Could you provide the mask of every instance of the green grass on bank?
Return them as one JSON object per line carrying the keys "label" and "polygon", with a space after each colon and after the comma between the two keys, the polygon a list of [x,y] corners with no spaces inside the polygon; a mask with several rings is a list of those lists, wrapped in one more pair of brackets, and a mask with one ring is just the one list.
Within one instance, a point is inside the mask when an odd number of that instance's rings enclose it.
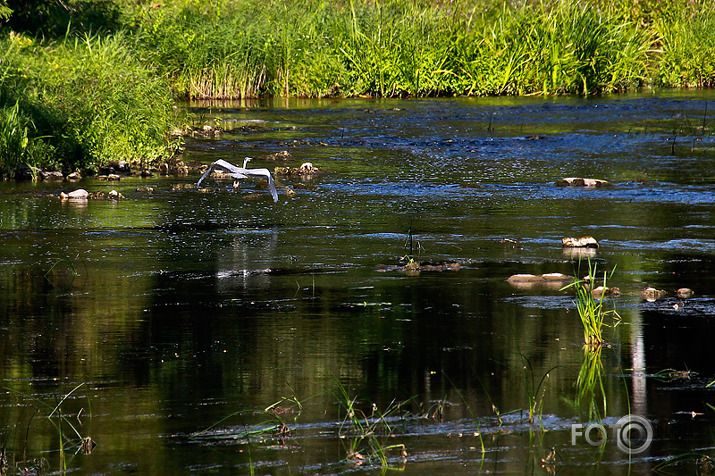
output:
{"label": "green grass on bank", "polygon": [[0,17],[12,10],[0,33],[0,175],[11,176],[24,168],[93,168],[114,159],[149,163],[172,152],[167,134],[176,124],[171,102],[176,98],[236,98],[268,95],[310,97],[372,95],[385,97],[518,94],[594,94],[646,87],[707,87],[715,83],[715,3],[703,0],[591,0],[275,0],[177,0],[161,2],[137,0],[0,0]]}
{"label": "green grass on bank", "polygon": [[172,95],[166,79],[153,68],[147,67],[132,54],[130,42],[122,35],[103,36],[99,35],[73,36],[61,40],[43,41],[5,31],[0,40],[0,173],[11,176],[29,167],[32,173],[37,168],[61,168],[66,171],[95,168],[112,160],[124,160],[130,162],[150,162],[170,152],[168,133],[174,122]]}
{"label": "green grass on bank", "polygon": [[646,86],[689,87],[710,84],[715,77],[712,68],[715,16],[712,2],[681,0],[660,3],[648,0],[587,1],[569,0],[509,2],[498,0],[451,1],[443,0],[337,0],[272,1],[236,0],[205,2],[185,0],[137,7],[132,14],[139,41],[169,76],[177,93],[190,97],[246,97],[268,95],[316,97],[341,95],[418,96],[519,94],[591,94],[622,91]]}

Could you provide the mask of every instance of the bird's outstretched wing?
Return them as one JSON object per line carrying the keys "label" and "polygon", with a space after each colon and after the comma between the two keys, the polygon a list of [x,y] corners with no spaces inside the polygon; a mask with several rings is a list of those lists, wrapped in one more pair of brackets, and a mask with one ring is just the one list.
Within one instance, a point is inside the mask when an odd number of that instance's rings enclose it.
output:
{"label": "bird's outstretched wing", "polygon": [[261,168],[259,169],[244,169],[241,173],[245,176],[259,178],[263,178],[267,179],[268,183],[268,188],[275,202],[279,201],[278,200],[278,196],[276,186],[271,174],[269,170],[265,168]]}
{"label": "bird's outstretched wing", "polygon": [[196,186],[200,186],[201,182],[210,174],[214,167],[217,167],[226,170],[232,178],[241,179],[250,177],[267,179],[269,190],[275,202],[279,201],[275,183],[269,170],[264,168],[256,169],[251,169],[242,167],[238,167],[224,160],[220,159],[210,165],[209,167],[199,180]]}
{"label": "bird's outstretched wing", "polygon": [[231,176],[237,179],[246,178],[246,175],[242,173],[243,168],[237,167],[230,163],[224,160],[220,159],[211,164],[202,176],[197,183],[197,186],[200,186],[201,182],[210,174],[214,167],[217,167],[228,171]]}

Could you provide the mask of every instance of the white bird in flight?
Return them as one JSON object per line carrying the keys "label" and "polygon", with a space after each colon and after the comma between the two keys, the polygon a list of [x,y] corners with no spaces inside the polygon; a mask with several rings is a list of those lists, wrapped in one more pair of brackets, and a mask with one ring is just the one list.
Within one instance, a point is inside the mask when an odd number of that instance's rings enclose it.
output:
{"label": "white bird in flight", "polygon": [[246,157],[243,164],[243,167],[238,167],[224,160],[220,159],[212,163],[196,184],[200,186],[201,182],[208,176],[214,167],[218,167],[227,171],[231,177],[238,179],[242,179],[250,177],[267,179],[269,190],[275,202],[278,202],[278,196],[275,184],[270,171],[265,168],[250,169],[246,168],[247,164],[253,158]]}

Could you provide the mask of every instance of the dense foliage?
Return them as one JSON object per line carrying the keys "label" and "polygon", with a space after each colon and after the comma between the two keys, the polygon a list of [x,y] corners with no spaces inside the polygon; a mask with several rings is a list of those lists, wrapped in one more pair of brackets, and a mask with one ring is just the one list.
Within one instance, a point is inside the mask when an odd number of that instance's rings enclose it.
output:
{"label": "dense foliage", "polygon": [[501,0],[450,1],[442,0],[399,0],[332,2],[322,0],[257,2],[253,0],[225,0],[217,2],[178,1],[161,7],[146,5],[132,12],[139,42],[164,68],[178,93],[192,97],[244,97],[264,94],[292,96],[368,95],[393,96],[594,93],[617,91],[646,86],[699,86],[711,83],[713,77],[709,31],[715,23],[711,2],[682,0],[664,3],[647,0],[621,0],[616,2],[567,0],[508,2]]}
{"label": "dense foliage", "polygon": [[313,97],[374,95],[383,97],[518,94],[596,94],[649,86],[702,87],[715,83],[715,6],[703,0],[660,2],[653,0],[582,1],[428,0],[220,0],[209,2],[194,0],[155,2],[129,0],[8,0],[0,3],[0,18],[9,15],[1,31],[0,86],[0,174],[11,175],[26,167],[88,168],[115,159],[150,162],[169,152],[168,131],[175,127],[172,98],[233,98],[269,95]]}
{"label": "dense foliage", "polygon": [[11,175],[26,166],[40,168],[61,167],[65,169],[90,168],[114,160],[125,160],[131,162],[150,161],[166,153],[169,144],[167,134],[174,120],[170,90],[165,80],[152,68],[148,68],[133,55],[128,41],[123,35],[71,37],[60,41],[41,41],[12,33],[2,39],[4,53],[0,65],[0,114],[3,119],[0,129],[0,147],[5,152],[0,158],[0,169]]}

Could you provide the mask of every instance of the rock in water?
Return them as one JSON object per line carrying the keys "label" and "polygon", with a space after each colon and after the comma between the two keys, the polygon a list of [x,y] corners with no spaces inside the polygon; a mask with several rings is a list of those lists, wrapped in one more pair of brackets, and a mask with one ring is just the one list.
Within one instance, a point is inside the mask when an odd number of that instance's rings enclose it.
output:
{"label": "rock in water", "polygon": [[68,193],[61,192],[60,197],[63,200],[87,200],[89,197],[89,193],[84,189],[78,189]]}
{"label": "rock in water", "polygon": [[608,187],[612,185],[611,183],[607,181],[602,179],[585,178],[571,177],[558,179],[555,183],[558,186],[564,186],[598,188],[604,187]]}
{"label": "rock in water", "polygon": [[641,293],[642,298],[649,302],[653,302],[660,298],[665,296],[667,294],[666,291],[657,289],[649,286],[649,287],[645,288]]}
{"label": "rock in water", "polygon": [[590,236],[586,236],[578,238],[568,237],[562,238],[562,246],[564,247],[585,248],[583,247],[592,248],[599,248],[599,245],[596,239]]}
{"label": "rock in water", "polygon": [[694,296],[694,293],[692,289],[688,288],[679,288],[676,293],[678,298],[685,299],[686,299],[690,298]]}
{"label": "rock in water", "polygon": [[61,181],[65,178],[61,172],[51,171],[41,171],[39,175],[42,181]]}

